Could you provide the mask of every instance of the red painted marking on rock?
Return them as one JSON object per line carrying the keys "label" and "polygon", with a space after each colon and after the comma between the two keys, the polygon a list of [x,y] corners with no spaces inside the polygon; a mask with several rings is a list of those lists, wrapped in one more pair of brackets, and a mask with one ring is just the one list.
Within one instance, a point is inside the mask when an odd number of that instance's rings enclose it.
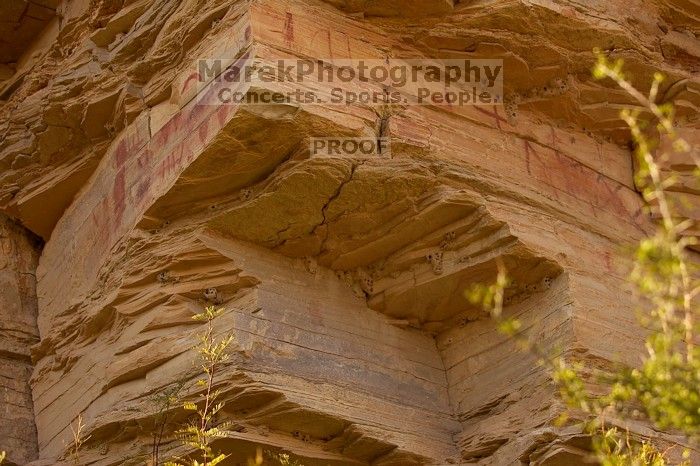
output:
{"label": "red painted marking on rock", "polygon": [[197,72],[193,72],[195,73],[190,74],[185,81],[182,87],[181,93],[185,93],[189,88],[191,82],[193,81],[198,82],[201,78],[200,79],[200,74]]}
{"label": "red painted marking on rock", "polygon": [[500,123],[501,121],[506,122],[508,122],[506,120],[501,117],[500,116],[497,111],[497,107],[495,105],[494,107],[495,111],[494,112],[490,112],[486,110],[479,106],[475,106],[476,110],[483,114],[493,117],[495,119],[496,125],[498,129],[502,129]]}
{"label": "red painted marking on rock", "polygon": [[113,191],[112,195],[114,203],[114,207],[113,211],[115,218],[115,222],[120,221],[124,212],[125,208],[125,197],[126,193],[125,186],[125,174],[123,168],[118,171],[115,177],[115,182],[113,186]]}
{"label": "red painted marking on rock", "polygon": [[205,119],[201,124],[198,129],[198,133],[199,139],[201,142],[205,142],[208,133],[209,121],[208,119]]}
{"label": "red painted marking on rock", "polygon": [[529,142],[530,141],[524,140],[524,144],[525,152],[526,164],[527,172],[530,176],[532,173],[531,174],[530,160],[530,151],[534,152],[534,150],[531,146]]}
{"label": "red painted marking on rock", "polygon": [[502,129],[501,128],[500,122],[503,121],[505,124],[508,121],[500,117],[498,110],[498,107],[494,105],[493,107],[493,111],[496,119],[496,122],[498,129]]}
{"label": "red painted marking on rock", "polygon": [[139,198],[143,198],[148,191],[150,187],[150,183],[148,179],[143,179],[139,184],[137,190],[137,195]]}
{"label": "red painted marking on rock", "polygon": [[126,160],[128,154],[126,136],[118,144],[115,153],[115,157],[116,167],[119,168],[123,166]]}
{"label": "red painted marking on rock", "polygon": [[228,107],[226,106],[221,106],[217,111],[217,117],[218,119],[219,127],[223,128],[225,124],[228,117]]}
{"label": "red painted marking on rock", "polygon": [[286,12],[284,26],[284,37],[286,45],[291,45],[294,40],[294,20],[293,16],[291,12]]}
{"label": "red painted marking on rock", "polygon": [[610,252],[606,252],[603,254],[604,258],[604,262],[606,270],[610,273],[613,272],[612,260]]}

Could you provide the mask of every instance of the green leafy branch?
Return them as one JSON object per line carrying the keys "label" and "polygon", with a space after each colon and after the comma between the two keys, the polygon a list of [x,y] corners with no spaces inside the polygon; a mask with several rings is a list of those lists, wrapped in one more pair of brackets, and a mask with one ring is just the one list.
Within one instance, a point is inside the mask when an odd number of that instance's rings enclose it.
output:
{"label": "green leafy branch", "polygon": [[[594,455],[603,466],[640,465],[662,466],[667,464],[669,451],[660,451],[648,440],[632,437],[628,429],[622,429],[615,424],[634,418],[644,418],[660,429],[672,429],[683,433],[693,443],[700,437],[700,353],[697,347],[699,311],[696,298],[700,292],[695,266],[688,258],[687,248],[697,240],[683,233],[693,224],[675,213],[676,207],[666,191],[676,183],[676,177],[664,173],[661,167],[668,159],[669,153],[659,153],[655,137],[669,139],[673,152],[687,154],[696,166],[696,176],[700,171],[700,156],[676,133],[673,104],[656,104],[663,76],[656,73],[647,96],[633,87],[624,75],[622,61],[611,62],[599,52],[593,75],[599,79],[610,78],[637,101],[638,107],[621,111],[621,118],[628,124],[634,144],[638,169],[634,178],[647,204],[659,214],[659,223],[654,233],[640,241],[633,258],[634,264],[630,279],[646,307],[640,322],[650,331],[646,340],[646,353],[639,368],[623,368],[612,373],[585,367],[580,363],[569,363],[562,357],[554,357],[546,350],[531,342],[519,332],[521,325],[518,319],[503,317],[503,298],[508,286],[505,268],[499,262],[497,282],[489,286],[476,286],[467,293],[470,300],[483,306],[497,322],[500,331],[516,340],[521,347],[537,355],[541,363],[549,368],[563,400],[570,409],[558,420],[565,423],[572,412],[584,415],[583,431],[591,436]],[[593,395],[586,389],[585,372],[600,376],[610,389],[602,395]],[[680,464],[688,464],[689,452],[685,450]],[[651,122],[642,121],[642,114],[653,116]]]}
{"label": "green leafy branch", "polygon": [[223,407],[223,403],[218,401],[220,390],[214,388],[218,371],[229,359],[228,348],[234,339],[233,334],[218,340],[214,335],[214,320],[219,316],[224,313],[224,309],[217,309],[213,307],[207,307],[204,312],[193,316],[195,320],[204,322],[206,326],[204,332],[198,336],[199,342],[196,348],[200,358],[204,378],[197,381],[197,385],[204,389],[203,399],[198,403],[188,401],[183,404],[184,409],[195,413],[194,420],[178,432],[184,445],[192,448],[200,454],[201,460],[191,458],[172,462],[167,462],[165,466],[215,466],[226,459],[227,455],[214,451],[210,445],[213,440],[226,436],[228,424],[222,423],[216,424],[216,416]]}

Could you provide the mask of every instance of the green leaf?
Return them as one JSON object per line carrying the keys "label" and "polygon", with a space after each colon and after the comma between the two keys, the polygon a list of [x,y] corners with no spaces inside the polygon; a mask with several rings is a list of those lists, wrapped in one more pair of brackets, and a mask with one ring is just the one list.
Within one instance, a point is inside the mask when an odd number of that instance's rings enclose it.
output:
{"label": "green leaf", "polygon": [[221,454],[217,456],[209,461],[209,463],[211,466],[215,466],[223,461],[227,458],[227,455]]}
{"label": "green leaf", "polygon": [[196,411],[197,409],[197,407],[195,403],[191,402],[185,402],[183,403],[183,407],[185,410],[192,411]]}

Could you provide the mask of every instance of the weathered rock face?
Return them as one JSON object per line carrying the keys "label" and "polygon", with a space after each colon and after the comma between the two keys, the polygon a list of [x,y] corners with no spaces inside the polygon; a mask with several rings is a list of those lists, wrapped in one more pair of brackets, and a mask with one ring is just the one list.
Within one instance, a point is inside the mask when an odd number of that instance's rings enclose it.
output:
{"label": "weathered rock face", "polygon": [[40,245],[36,237],[4,216],[0,216],[0,310],[0,394],[1,403],[0,407],[0,451],[8,451],[8,464],[24,464],[37,457],[38,452],[31,390],[29,383],[32,370],[30,347],[38,342],[38,331],[36,327],[37,308],[35,272],[40,250]]}
{"label": "weathered rock face", "polygon": [[[504,262],[516,283],[507,296],[507,311],[522,318],[527,333],[549,347],[600,367],[615,361],[635,362],[642,338],[635,321],[621,250],[654,227],[635,188],[627,135],[616,113],[634,102],[610,86],[590,79],[593,46],[624,58],[641,88],[658,68],[668,75],[661,94],[675,101],[688,139],[697,134],[700,99],[700,11],[694,2],[565,2],[512,0],[503,2],[298,0],[64,0],[33,43],[13,42],[12,72],[0,82],[0,209],[46,241],[37,266],[37,302],[32,301],[33,244],[6,220],[5,286],[0,296],[26,324],[16,349],[9,349],[8,384],[24,387],[35,323],[41,339],[32,349],[32,390],[40,464],[57,464],[67,453],[78,416],[86,423],[81,464],[145,464],[161,413],[158,396],[176,390],[181,399],[197,400],[199,370],[192,347],[201,328],[191,317],[212,302],[228,310],[216,322],[217,332],[236,336],[232,358],[221,374],[223,417],[235,426],[216,446],[231,455],[229,464],[243,463],[261,444],[266,450],[291,452],[306,465],[514,464],[553,465],[577,464],[587,445],[575,428],[553,426],[562,409],[545,372],[463,297],[469,285],[494,279],[497,260]],[[504,105],[494,107],[405,105],[215,104],[209,90],[195,85],[198,59],[253,59],[264,65],[284,56],[329,61],[347,59],[493,58],[504,60]],[[315,157],[309,151],[311,137],[390,137],[391,157]],[[185,452],[171,434],[186,418],[176,404],[169,407],[161,458]],[[27,422],[6,448],[34,459],[33,426]],[[699,220],[697,185],[684,179],[677,194],[689,200],[688,218]],[[26,392],[20,390],[21,408],[2,409],[0,432],[15,425],[10,416],[31,411]],[[242,88],[248,95],[284,91],[289,84],[255,81]],[[381,89],[377,84],[353,81],[340,83],[342,90]],[[324,91],[324,83],[306,83],[304,90]],[[15,320],[0,314],[2,333]],[[660,441],[678,440],[661,433],[652,433]],[[678,160],[673,169],[690,169],[690,164]]]}
{"label": "weathered rock face", "polygon": [[0,15],[2,22],[0,29],[0,79],[5,80],[11,77],[15,70],[14,64],[20,59],[34,38],[38,36],[54,16],[58,0],[22,0],[5,2],[0,6]]}

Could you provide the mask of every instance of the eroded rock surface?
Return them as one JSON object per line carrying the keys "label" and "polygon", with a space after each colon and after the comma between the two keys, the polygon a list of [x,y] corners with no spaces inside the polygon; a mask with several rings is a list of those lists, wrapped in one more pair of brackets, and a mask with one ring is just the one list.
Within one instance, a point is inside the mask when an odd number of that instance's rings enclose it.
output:
{"label": "eroded rock surface", "polygon": [[[515,281],[507,296],[507,311],[525,322],[525,332],[571,357],[603,368],[613,361],[635,362],[642,340],[625,283],[626,264],[621,251],[654,227],[634,184],[629,139],[617,111],[635,103],[611,85],[590,78],[594,46],[625,59],[638,87],[645,87],[656,69],[669,75],[660,92],[677,103],[683,133],[696,145],[700,99],[700,12],[694,2],[459,1],[231,0],[75,0],[60,2],[34,42],[24,45],[0,85],[0,209],[46,241],[37,270],[37,302],[27,301],[16,311],[41,338],[32,348],[32,389],[39,455],[36,465],[54,464],[66,458],[77,418],[83,419],[88,440],[79,458],[87,465],[145,464],[161,410],[157,396],[176,390],[180,399],[195,400],[201,394],[194,346],[200,326],[190,318],[211,303],[229,310],[216,321],[219,333],[235,335],[233,356],[220,378],[224,419],[235,426],[215,446],[230,454],[229,464],[243,463],[258,448],[294,454],[305,465],[517,464],[554,465],[579,463],[588,445],[574,427],[555,427],[562,408],[543,368],[494,330],[492,322],[465,299],[464,289],[494,279],[497,260],[505,263]],[[344,59],[496,58],[504,60],[504,105],[490,107],[396,105],[388,108],[319,104],[223,105],[212,100],[212,89],[195,86],[199,58],[250,59],[265,65],[283,56],[329,61]],[[315,157],[308,150],[311,137],[390,137],[391,157]],[[167,408],[169,419],[161,449],[163,457],[186,453],[172,434],[187,415],[176,405]],[[675,190],[687,202],[687,218],[700,221],[697,186],[686,175]],[[13,360],[13,385],[29,370],[28,348],[37,336],[28,329]],[[249,95],[285,91],[286,83],[252,82],[241,89]],[[28,265],[38,252],[16,246],[7,263]],[[663,443],[679,440],[641,425],[638,431]],[[341,82],[342,90],[381,89],[375,83]],[[31,299],[28,283],[14,276],[10,288]],[[31,458],[33,426],[27,422],[24,444]],[[690,173],[691,163],[671,160],[672,168]],[[322,82],[302,90],[329,91]]]}
{"label": "eroded rock surface", "polygon": [[24,464],[37,458],[38,454],[31,388],[29,383],[32,370],[30,347],[38,342],[38,331],[36,326],[37,310],[35,273],[41,245],[35,236],[6,217],[0,214],[0,308],[0,451],[8,451],[7,464]]}

